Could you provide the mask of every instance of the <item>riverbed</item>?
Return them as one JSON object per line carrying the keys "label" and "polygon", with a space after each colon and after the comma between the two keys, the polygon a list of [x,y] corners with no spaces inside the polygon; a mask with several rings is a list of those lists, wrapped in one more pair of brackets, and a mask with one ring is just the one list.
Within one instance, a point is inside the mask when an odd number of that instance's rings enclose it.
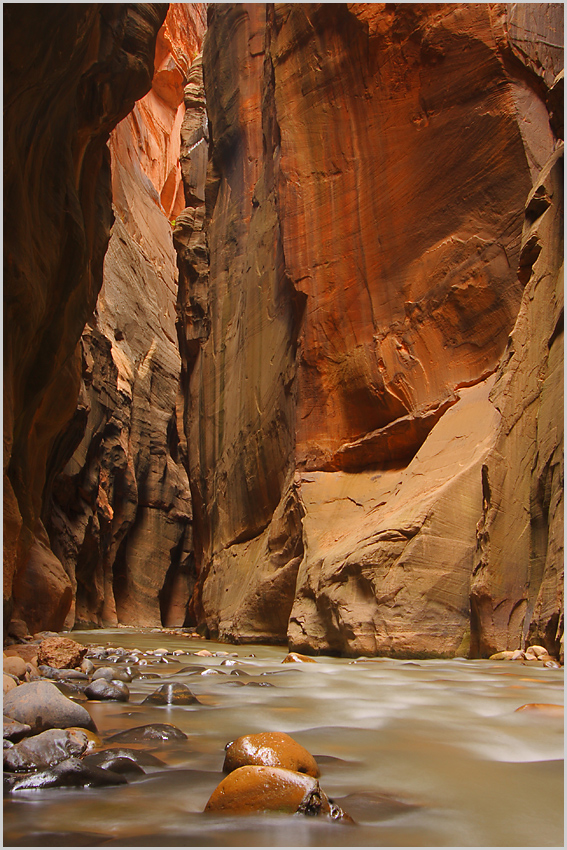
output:
{"label": "riverbed", "polygon": [[[351,659],[318,656],[315,663],[282,664],[287,648],[259,645],[231,646],[191,637],[124,628],[74,632],[70,636],[81,643],[143,650],[183,650],[184,655],[167,655],[168,664],[148,655],[131,684],[129,703],[85,701],[102,738],[131,727],[154,723],[172,723],[188,736],[186,741],[151,742],[143,747],[165,762],[129,784],[110,788],[54,789],[15,792],[4,803],[4,846],[364,846],[387,847],[430,846],[563,846],[563,719],[540,711],[515,711],[530,703],[563,705],[563,670],[508,661]],[[210,795],[221,780],[225,745],[241,735],[267,731],[286,732],[311,752],[320,764],[322,789],[355,819],[354,826],[300,815],[216,816],[202,812]],[[187,706],[141,705],[142,700],[161,685],[174,680],[188,685],[200,703]],[[204,657],[193,654],[204,649],[237,655]]]}

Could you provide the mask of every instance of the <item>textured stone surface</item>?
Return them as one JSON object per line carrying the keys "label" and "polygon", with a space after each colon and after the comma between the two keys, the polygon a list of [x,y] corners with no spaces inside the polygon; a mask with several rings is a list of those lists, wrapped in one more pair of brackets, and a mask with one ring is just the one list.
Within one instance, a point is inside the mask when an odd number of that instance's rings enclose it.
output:
{"label": "textured stone surface", "polygon": [[179,325],[198,579],[192,603],[193,616],[212,634],[231,640],[286,641],[298,651],[410,655],[466,655],[470,639],[470,581],[476,562],[476,526],[483,511],[482,469],[500,428],[500,410],[487,397],[521,303],[529,252],[520,256],[524,205],[533,180],[554,150],[559,121],[547,117],[562,56],[547,44],[559,32],[560,8],[516,10],[516,4],[323,4],[215,5],[209,7],[203,62],[211,147],[206,180],[203,149],[207,139],[198,73],[186,96],[184,170],[187,208],[178,216],[174,239],[180,256]]}
{"label": "textured stone surface", "polygon": [[67,452],[65,468],[54,481],[49,527],[52,546],[73,581],[74,605],[70,616],[79,624],[183,625],[192,585],[191,500],[177,421],[180,363],[175,330],[177,275],[171,223],[183,195],[179,162],[180,126],[183,115],[183,85],[188,67],[200,44],[203,28],[201,4],[173,4],[158,35],[152,88],[111,134],[110,144],[115,221],[104,266],[104,281],[93,317],[82,336],[83,374],[80,402],[70,426],[60,439],[60,453]]}
{"label": "textured stone surface", "polygon": [[527,201],[520,267],[526,286],[520,311],[499,369],[491,400],[502,416],[497,440],[482,470],[483,510],[478,532],[478,554],[472,586],[474,652],[483,655],[530,644],[542,645],[554,656],[563,655],[563,581],[564,577],[563,514],[564,461],[563,456],[563,150],[562,144],[543,170]]}
{"label": "textured stone surface", "polygon": [[56,637],[52,637],[45,640],[39,645],[37,657],[38,664],[44,664],[59,669],[67,668],[68,669],[79,667],[87,651],[86,647],[69,638]]}
{"label": "textured stone surface", "polygon": [[[4,322],[4,599],[10,614],[13,584],[17,587],[41,517],[43,493],[56,435],[73,415],[79,387],[80,367],[77,345],[86,322],[94,308],[102,280],[102,265],[111,227],[110,174],[107,141],[110,131],[150,87],[156,34],[167,12],[162,4],[73,5],[4,6],[4,207],[5,211]],[[61,629],[61,616],[46,598],[44,626]]]}
{"label": "textured stone surface", "polygon": [[52,728],[64,729],[70,727],[82,727],[96,731],[96,727],[88,711],[82,706],[75,703],[63,695],[53,683],[42,681],[22,684],[4,698],[4,714],[13,719],[30,726],[34,734]]}

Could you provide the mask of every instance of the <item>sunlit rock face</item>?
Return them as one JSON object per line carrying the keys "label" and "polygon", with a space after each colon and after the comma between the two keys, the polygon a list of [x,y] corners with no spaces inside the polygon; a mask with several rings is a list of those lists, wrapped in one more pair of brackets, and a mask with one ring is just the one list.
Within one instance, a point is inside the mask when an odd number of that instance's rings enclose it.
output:
{"label": "sunlit rock face", "polygon": [[[110,160],[106,144],[110,131],[151,87],[156,36],[168,8],[162,4],[13,4],[4,6],[4,206],[5,210],[4,329],[4,594],[6,625],[12,612],[23,618],[31,595],[37,593],[38,584],[30,578],[39,569],[43,552],[47,560],[41,587],[46,599],[41,627],[61,628],[71,599],[71,579],[50,552],[41,519],[46,472],[59,431],[74,415],[80,379],[80,354],[77,347],[83,329],[94,308],[102,280],[102,267],[112,222]],[[30,574],[26,569],[31,550]]]}
{"label": "sunlit rock face", "polygon": [[[558,54],[533,46],[517,55],[523,32],[540,33],[541,21],[519,19],[513,8],[497,4],[220,4],[211,6],[203,60],[211,148],[205,199],[187,206],[189,225],[180,322],[187,402],[185,417],[199,578],[193,600],[195,616],[213,633],[232,640],[286,640],[299,651],[412,655],[452,655],[469,651],[471,574],[478,561],[476,527],[483,513],[483,467],[499,433],[501,409],[489,399],[496,369],[519,310],[526,276],[518,273],[526,197],[557,143],[545,103]],[[188,240],[206,247],[189,257]],[[560,24],[556,9],[550,31]]]}
{"label": "sunlit rock face", "polygon": [[176,213],[184,206],[179,159],[184,86],[190,65],[200,46],[205,25],[203,4],[172,4],[157,37],[152,88],[110,135],[112,190],[115,219],[104,265],[104,281],[93,316],[82,335],[83,372],[79,406],[68,429],[60,437],[59,453],[66,452],[64,469],[54,478],[48,525],[52,547],[72,580],[74,601],[67,621],[72,624],[183,625],[193,581],[191,501],[177,419],[180,361],[175,330],[177,271],[171,231]]}

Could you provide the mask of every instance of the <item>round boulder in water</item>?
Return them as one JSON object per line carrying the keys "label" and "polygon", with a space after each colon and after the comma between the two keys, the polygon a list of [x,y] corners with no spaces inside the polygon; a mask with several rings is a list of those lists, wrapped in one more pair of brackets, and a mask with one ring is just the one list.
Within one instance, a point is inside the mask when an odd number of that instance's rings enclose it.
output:
{"label": "round boulder in water", "polygon": [[110,785],[127,784],[125,776],[98,767],[85,765],[82,759],[71,757],[49,769],[25,774],[4,774],[4,789],[6,793],[21,790],[57,787],[82,787],[87,786],[98,787]]}
{"label": "round boulder in water", "polygon": [[313,756],[303,747],[287,734],[270,732],[243,736],[227,745],[223,770],[227,773],[246,765],[261,765],[285,768],[300,773],[316,777],[320,777],[320,770]]}
{"label": "round boulder in water", "polygon": [[115,680],[126,682],[131,682],[133,677],[130,672],[125,669],[104,666],[97,669],[93,672],[92,677],[93,681],[100,678],[104,678],[108,681]]}
{"label": "round boulder in water", "polygon": [[132,728],[115,734],[106,739],[110,742],[125,743],[142,743],[148,741],[162,740],[163,741],[187,739],[187,735],[176,727],[170,724],[165,724],[157,723]]}
{"label": "round boulder in water", "polygon": [[10,771],[27,771],[51,767],[72,756],[81,756],[86,750],[88,746],[88,739],[86,734],[82,732],[57,729],[51,729],[26,739],[15,745],[4,753],[4,769]]}
{"label": "round boulder in water", "polygon": [[85,695],[90,699],[99,700],[112,700],[126,702],[129,700],[129,690],[127,686],[124,682],[116,681],[108,681],[104,678],[99,678],[93,680],[84,690]]}
{"label": "round boulder in water", "polygon": [[65,729],[72,726],[84,727],[96,732],[96,726],[89,713],[83,706],[77,704],[63,695],[55,685],[46,681],[36,681],[22,684],[5,696],[4,703],[4,714],[12,719],[30,725],[32,733],[39,733],[47,729],[58,728]]}
{"label": "round boulder in water", "polygon": [[291,814],[299,813],[314,816],[324,816],[339,820],[349,820],[348,816],[330,801],[314,777],[281,768],[262,766],[244,766],[233,771],[217,786],[206,805],[205,812],[234,815],[239,814],[245,815],[254,813],[270,811]]}
{"label": "round boulder in water", "polygon": [[174,682],[163,685],[143,700],[143,704],[166,705],[182,705],[199,704],[198,700],[193,694],[187,686],[181,683]]}

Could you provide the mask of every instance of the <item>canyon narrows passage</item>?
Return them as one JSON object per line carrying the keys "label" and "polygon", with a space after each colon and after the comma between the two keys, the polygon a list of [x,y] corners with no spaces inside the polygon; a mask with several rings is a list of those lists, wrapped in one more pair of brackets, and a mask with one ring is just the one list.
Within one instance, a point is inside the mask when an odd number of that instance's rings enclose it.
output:
{"label": "canyon narrows passage", "polygon": [[563,4],[190,3],[186,4],[4,4],[4,774],[6,846],[320,845],[325,846],[553,846],[561,844],[564,626],[563,484]]}
{"label": "canyon narrows passage", "polygon": [[[5,11],[6,39],[4,623],[24,621],[30,631],[92,625],[187,626],[223,640],[285,643],[300,652],[474,658],[541,643],[555,656],[563,655],[562,432],[562,5],[552,4],[184,4],[70,8],[28,12],[9,4]],[[34,45],[25,63],[17,45]]]}

